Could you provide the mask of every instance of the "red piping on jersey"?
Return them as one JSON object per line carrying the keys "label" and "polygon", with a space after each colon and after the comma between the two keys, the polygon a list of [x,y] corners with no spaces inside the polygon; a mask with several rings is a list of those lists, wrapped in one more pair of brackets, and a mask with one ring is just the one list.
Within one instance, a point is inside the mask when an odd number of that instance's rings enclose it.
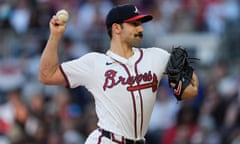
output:
{"label": "red piping on jersey", "polygon": [[[134,115],[134,125],[135,133],[135,137],[136,139],[138,135],[137,134],[137,116],[136,107],[136,103],[133,91],[131,91],[131,95],[133,103]],[[140,133],[142,133],[143,121],[143,103],[141,91],[138,88],[139,92],[140,100],[141,112],[141,116],[140,129]],[[141,60],[143,56],[143,52],[142,49],[139,49],[140,53],[140,55],[138,59],[135,63],[134,66],[135,72],[138,76],[137,65]],[[130,78],[131,75],[126,65],[115,59],[114,60],[122,66],[123,66],[123,67],[127,73]],[[132,85],[132,83],[129,88],[133,87],[134,88]],[[138,86],[140,86],[138,81],[137,85],[138,83]]]}
{"label": "red piping on jersey", "polygon": [[[137,91],[139,92],[140,100],[141,111],[141,115],[140,130],[140,134],[142,134],[143,120],[143,104],[142,95],[140,89]],[[139,49],[140,53],[140,56],[138,60],[136,61],[135,65],[134,69],[135,67],[135,71],[136,75],[138,75],[137,66],[138,62],[139,63],[143,56],[143,52],[142,49]],[[139,82],[136,83],[139,85]]]}
{"label": "red piping on jersey", "polygon": [[118,141],[117,138],[116,140],[114,135],[115,134],[111,133],[111,139],[112,141],[117,143],[120,144],[124,144],[124,138],[125,137],[121,136],[121,141]]}
{"label": "red piping on jersey", "polygon": [[69,88],[70,88],[70,84],[69,80],[66,75],[61,65],[59,65],[60,70],[63,75],[65,80],[67,83],[66,87]]}
{"label": "red piping on jersey", "polygon": [[[134,96],[133,91],[131,91],[131,95],[133,102],[134,116],[134,124],[135,134],[135,138],[137,138],[137,121],[136,116],[137,118],[136,114],[137,116],[136,108],[136,104]],[[117,61],[119,64],[123,66],[127,73],[129,77],[131,76],[129,71],[126,65],[121,63],[122,62]]]}
{"label": "red piping on jersey", "polygon": [[101,134],[98,138],[98,140],[97,144],[100,144],[101,142],[101,140],[103,136],[102,132]]}

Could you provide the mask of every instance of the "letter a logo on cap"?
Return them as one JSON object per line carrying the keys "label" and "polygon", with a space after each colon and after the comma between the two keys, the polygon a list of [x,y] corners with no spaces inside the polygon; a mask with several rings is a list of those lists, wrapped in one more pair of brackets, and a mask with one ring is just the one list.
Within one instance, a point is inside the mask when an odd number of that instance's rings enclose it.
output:
{"label": "letter a logo on cap", "polygon": [[135,5],[135,9],[134,13],[138,13],[138,10],[136,6]]}

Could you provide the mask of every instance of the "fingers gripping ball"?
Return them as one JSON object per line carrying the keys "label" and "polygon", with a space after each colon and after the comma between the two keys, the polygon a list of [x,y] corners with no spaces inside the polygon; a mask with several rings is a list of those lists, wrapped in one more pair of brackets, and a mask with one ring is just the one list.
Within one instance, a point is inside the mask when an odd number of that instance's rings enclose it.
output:
{"label": "fingers gripping ball", "polygon": [[59,10],[56,14],[56,16],[57,16],[59,20],[61,20],[65,22],[67,22],[69,18],[69,14],[67,10],[63,9]]}

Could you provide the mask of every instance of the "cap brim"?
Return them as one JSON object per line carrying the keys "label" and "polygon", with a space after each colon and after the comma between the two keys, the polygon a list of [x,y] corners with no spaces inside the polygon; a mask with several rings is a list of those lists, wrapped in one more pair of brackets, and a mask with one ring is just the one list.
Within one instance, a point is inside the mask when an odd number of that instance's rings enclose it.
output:
{"label": "cap brim", "polygon": [[143,15],[138,15],[133,17],[123,21],[126,22],[133,22],[139,20],[143,23],[147,22],[153,19],[153,16],[146,14],[141,14]]}

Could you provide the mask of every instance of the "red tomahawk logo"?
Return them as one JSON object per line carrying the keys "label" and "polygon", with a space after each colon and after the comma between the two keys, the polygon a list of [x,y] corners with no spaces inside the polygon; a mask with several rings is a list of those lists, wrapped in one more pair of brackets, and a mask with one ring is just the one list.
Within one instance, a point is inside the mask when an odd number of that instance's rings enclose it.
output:
{"label": "red tomahawk logo", "polygon": [[156,75],[155,77],[154,75],[153,80],[151,83],[148,83],[140,85],[132,86],[128,86],[127,89],[129,91],[134,91],[144,89],[153,87],[152,88],[152,90],[153,92],[157,90],[157,86],[158,82]]}

